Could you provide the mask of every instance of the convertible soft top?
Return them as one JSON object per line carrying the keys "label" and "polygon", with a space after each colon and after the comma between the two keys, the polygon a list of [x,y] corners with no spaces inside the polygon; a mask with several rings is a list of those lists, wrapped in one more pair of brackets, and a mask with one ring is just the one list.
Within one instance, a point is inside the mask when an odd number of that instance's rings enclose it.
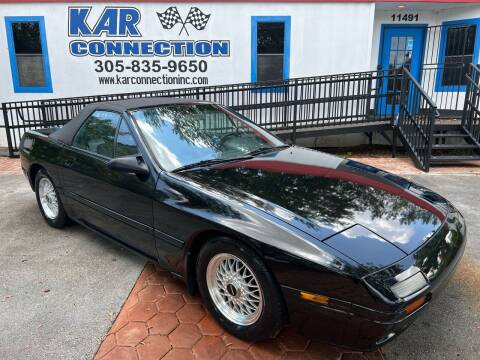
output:
{"label": "convertible soft top", "polygon": [[96,110],[104,110],[113,111],[121,113],[130,110],[149,107],[176,104],[206,103],[208,102],[193,99],[162,97],[153,97],[151,98],[140,98],[102,102],[89,104],[82,109],[80,113],[61,128],[50,135],[49,137],[59,141],[68,145],[71,145],[74,136],[87,118]]}

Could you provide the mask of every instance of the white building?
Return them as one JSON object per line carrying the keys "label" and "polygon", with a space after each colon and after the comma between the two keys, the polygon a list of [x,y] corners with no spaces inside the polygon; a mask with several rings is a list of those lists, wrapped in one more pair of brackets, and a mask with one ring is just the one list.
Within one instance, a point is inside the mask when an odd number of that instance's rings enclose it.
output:
{"label": "white building", "polygon": [[[230,3],[188,2],[134,2],[74,3],[57,1],[18,3],[8,2],[0,4],[0,80],[0,102],[154,90],[160,89],[247,82],[364,71],[380,68],[386,69],[408,64],[412,73],[439,103],[448,94],[456,93],[453,100],[463,105],[462,94],[465,90],[460,69],[443,70],[437,65],[447,63],[477,63],[480,46],[480,5],[470,3],[434,1],[424,2],[331,2],[315,1],[306,3],[234,2]],[[6,146],[6,137],[3,128],[0,132],[0,146]]]}

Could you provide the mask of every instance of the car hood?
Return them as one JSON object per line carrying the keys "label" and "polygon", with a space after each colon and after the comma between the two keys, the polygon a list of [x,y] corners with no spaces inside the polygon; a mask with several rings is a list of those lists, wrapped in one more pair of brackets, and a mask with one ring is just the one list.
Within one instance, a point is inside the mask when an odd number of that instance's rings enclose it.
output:
{"label": "car hood", "polygon": [[332,241],[332,245],[349,256],[355,246],[369,246],[364,240],[360,241],[356,236],[348,236],[348,229],[361,227],[372,233],[372,237],[379,240],[400,253],[409,254],[426,242],[441,225],[445,218],[446,210],[443,198],[400,177],[360,163],[317,151],[298,147],[290,147],[242,161],[226,163],[214,166],[183,171],[178,174],[191,180],[205,187],[220,191],[230,197],[249,204],[281,219],[322,241],[329,239],[339,232],[344,232],[346,240],[338,244]]}

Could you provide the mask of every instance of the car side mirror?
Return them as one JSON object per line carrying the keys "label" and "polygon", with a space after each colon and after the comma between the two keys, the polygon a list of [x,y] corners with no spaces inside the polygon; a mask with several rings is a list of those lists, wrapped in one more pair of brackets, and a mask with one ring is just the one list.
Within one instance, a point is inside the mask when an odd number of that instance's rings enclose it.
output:
{"label": "car side mirror", "polygon": [[127,173],[132,173],[142,177],[148,176],[150,172],[148,167],[143,160],[142,156],[123,156],[110,160],[107,165],[109,169],[120,172]]}

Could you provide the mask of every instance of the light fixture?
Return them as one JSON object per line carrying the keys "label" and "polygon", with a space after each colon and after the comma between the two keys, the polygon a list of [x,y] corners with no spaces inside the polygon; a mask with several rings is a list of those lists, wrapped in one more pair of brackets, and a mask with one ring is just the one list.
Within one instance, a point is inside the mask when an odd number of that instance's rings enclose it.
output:
{"label": "light fixture", "polygon": [[399,9],[403,9],[406,8],[406,5],[402,4],[401,4],[397,5],[398,10]]}
{"label": "light fixture", "polygon": [[391,291],[399,298],[405,298],[417,292],[427,286],[427,282],[423,274],[418,267],[413,266],[401,273],[395,276],[397,283],[391,286]]}
{"label": "light fixture", "polygon": [[300,293],[300,297],[306,300],[308,300],[314,302],[315,302],[326,305],[328,302],[329,298],[326,296],[313,294],[311,293],[301,291]]}
{"label": "light fixture", "polygon": [[427,299],[425,295],[423,296],[422,296],[405,307],[404,310],[406,314],[410,314],[419,308],[424,304],[426,303]]}

